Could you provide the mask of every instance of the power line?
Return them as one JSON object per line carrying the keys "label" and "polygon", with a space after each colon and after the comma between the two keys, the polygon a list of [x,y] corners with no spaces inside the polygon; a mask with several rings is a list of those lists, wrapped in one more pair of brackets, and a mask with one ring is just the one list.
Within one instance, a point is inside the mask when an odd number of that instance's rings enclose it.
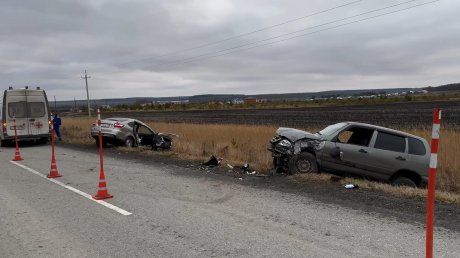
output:
{"label": "power line", "polygon": [[164,54],[152,57],[145,58],[127,62],[118,65],[124,65],[134,63],[141,62],[157,58],[169,56],[173,56],[178,54],[215,45],[231,40],[251,35],[260,32],[277,27],[290,23],[301,20],[305,19],[321,14],[335,10],[344,7],[363,1],[364,0],[359,0],[350,2],[331,8],[320,11],[304,16],[296,18],[280,23],[252,31],[244,33],[230,37],[220,40],[193,47],[188,48],[169,53]]}
{"label": "power line", "polygon": [[340,19],[296,31],[257,41],[249,43],[234,47],[212,52],[207,53],[184,59],[171,62],[166,62],[154,65],[154,67],[159,66],[163,67],[166,66],[171,66],[177,64],[189,63],[195,61],[208,59],[226,55],[240,51],[243,51],[255,48],[269,45],[289,40],[296,38],[310,35],[325,31],[334,29],[348,25],[372,19],[396,13],[404,11],[425,5],[441,1],[438,0],[427,2],[415,5],[405,8],[369,17],[346,23],[341,24],[334,26],[318,30],[308,33],[294,36],[287,38],[275,41],[257,45],[251,47],[239,49],[248,46],[279,38],[298,33],[304,31],[323,26],[328,25],[367,14],[374,12],[380,11],[391,8],[401,5],[416,1],[418,0],[411,0],[398,4],[374,10],[363,13],[345,18]]}
{"label": "power line", "polygon": [[[304,31],[324,26],[354,18],[368,14],[388,9],[405,4],[416,1],[418,0],[411,0],[405,2],[385,7],[369,11],[348,17],[337,19],[332,21],[317,25],[309,27],[303,29],[288,33],[282,34],[277,36],[271,37],[265,39],[252,42],[233,47],[212,52],[210,52],[199,55],[193,57],[175,61],[169,62],[165,62],[158,64],[153,65],[156,66],[164,66],[171,65],[177,63],[186,62],[192,61],[196,59],[202,59],[209,55],[217,54],[223,52],[232,51],[229,53],[238,52],[230,50],[235,50],[244,47],[256,44],[275,39],[279,38],[298,33]],[[252,48],[247,49],[253,49]],[[222,55],[217,55],[220,56]]]}

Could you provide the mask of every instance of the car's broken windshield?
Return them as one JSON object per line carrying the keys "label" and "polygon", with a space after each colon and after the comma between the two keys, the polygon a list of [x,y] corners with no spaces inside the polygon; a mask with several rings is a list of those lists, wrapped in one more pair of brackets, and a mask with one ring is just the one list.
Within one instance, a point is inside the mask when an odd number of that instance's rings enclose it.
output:
{"label": "car's broken windshield", "polygon": [[331,125],[318,132],[317,133],[317,134],[322,135],[328,135],[332,134],[342,128],[346,125],[348,124],[344,122],[340,123],[339,123]]}

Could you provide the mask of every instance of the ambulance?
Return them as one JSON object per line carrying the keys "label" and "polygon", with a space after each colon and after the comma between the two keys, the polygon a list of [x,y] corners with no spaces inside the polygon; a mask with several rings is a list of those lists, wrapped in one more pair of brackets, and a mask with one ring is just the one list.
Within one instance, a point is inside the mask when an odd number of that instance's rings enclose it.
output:
{"label": "ambulance", "polygon": [[49,123],[50,119],[49,108],[46,92],[38,87],[35,89],[30,89],[27,85],[25,88],[17,89],[10,87],[3,94],[0,112],[1,122],[1,129],[0,138],[2,145],[9,143],[14,142],[15,138],[15,124],[16,126],[16,133],[19,141],[32,140],[43,144],[47,143],[50,136],[50,127]]}

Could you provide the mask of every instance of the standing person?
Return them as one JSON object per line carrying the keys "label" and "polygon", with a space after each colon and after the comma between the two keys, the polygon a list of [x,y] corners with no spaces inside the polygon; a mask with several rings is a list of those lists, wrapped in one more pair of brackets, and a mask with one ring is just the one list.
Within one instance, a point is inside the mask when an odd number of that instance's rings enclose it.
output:
{"label": "standing person", "polygon": [[61,119],[56,112],[53,116],[53,127],[55,132],[57,136],[59,141],[62,141],[60,129],[61,123]]}

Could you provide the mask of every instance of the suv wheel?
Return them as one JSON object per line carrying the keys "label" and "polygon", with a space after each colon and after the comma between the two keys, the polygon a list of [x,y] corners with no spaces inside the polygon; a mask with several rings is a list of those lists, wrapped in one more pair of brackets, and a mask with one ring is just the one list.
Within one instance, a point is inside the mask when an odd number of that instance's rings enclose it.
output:
{"label": "suv wheel", "polygon": [[417,187],[417,186],[416,182],[415,182],[409,178],[402,176],[400,176],[393,180],[392,184],[396,186],[402,186]]}
{"label": "suv wheel", "polygon": [[298,174],[313,173],[317,173],[318,171],[318,166],[316,161],[316,157],[312,154],[308,152],[304,152],[292,157],[289,162],[289,169],[291,174]]}
{"label": "suv wheel", "polygon": [[125,140],[124,144],[126,148],[127,147],[134,147],[134,138],[130,136],[128,136]]}

